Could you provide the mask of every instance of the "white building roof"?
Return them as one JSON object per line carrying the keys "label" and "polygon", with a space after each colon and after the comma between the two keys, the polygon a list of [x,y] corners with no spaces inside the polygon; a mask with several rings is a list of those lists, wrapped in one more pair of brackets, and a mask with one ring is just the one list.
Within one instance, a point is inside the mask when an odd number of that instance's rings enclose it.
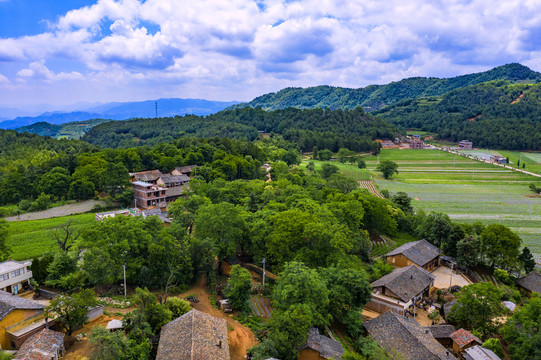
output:
{"label": "white building roof", "polygon": [[30,261],[21,262],[12,260],[9,260],[4,262],[0,263],[0,274],[3,274],[8,273],[12,271],[20,269],[24,267],[29,266],[33,263]]}

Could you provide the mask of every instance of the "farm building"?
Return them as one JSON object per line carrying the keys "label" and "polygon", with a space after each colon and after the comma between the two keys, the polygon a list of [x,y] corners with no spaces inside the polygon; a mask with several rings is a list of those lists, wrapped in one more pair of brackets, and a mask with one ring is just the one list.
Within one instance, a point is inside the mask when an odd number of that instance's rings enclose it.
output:
{"label": "farm building", "polygon": [[427,241],[423,239],[418,241],[407,243],[386,254],[387,263],[388,262],[396,267],[403,267],[411,265],[415,265],[423,268],[426,270],[431,270],[438,266],[441,252],[439,248],[431,244]]}
{"label": "farm building", "polygon": [[230,360],[228,340],[228,332],[226,320],[215,317],[194,309],[189,312],[168,323],[162,327],[157,353],[156,360]]}
{"label": "farm building", "polygon": [[425,145],[423,141],[419,139],[414,139],[410,141],[410,148],[413,149],[424,149]]}
{"label": "farm building", "polygon": [[404,315],[412,304],[412,299],[417,299],[429,295],[433,287],[435,277],[425,270],[416,266],[412,265],[407,267],[395,269],[392,273],[386,275],[372,283],[372,296],[371,300],[365,307],[368,309],[381,313],[385,312],[389,310]]}
{"label": "farm building", "polygon": [[454,326],[449,324],[441,324],[443,325],[426,326],[423,328],[429,330],[432,334],[435,339],[441,344],[446,347],[451,347],[453,342],[451,336],[456,330]]}
{"label": "farm building", "polygon": [[541,274],[533,271],[517,280],[517,284],[524,293],[529,296],[534,292],[541,294]]}
{"label": "farm building", "polygon": [[460,140],[458,144],[459,149],[464,150],[471,150],[473,143],[467,140]]}
{"label": "farm building", "polygon": [[495,162],[501,164],[506,164],[507,162],[506,158],[502,156],[497,155],[493,155],[490,160],[493,162]]}
{"label": "farm building", "polygon": [[167,195],[166,194],[167,188],[164,186],[156,185],[148,182],[138,181],[132,182],[134,196],[135,206],[141,208],[145,209],[167,207],[166,199]]}
{"label": "farm building", "polygon": [[404,360],[456,360],[456,358],[435,339],[430,331],[421,327],[414,319],[405,317],[391,312],[387,312],[374,319],[365,322],[364,325],[371,337],[391,355],[396,354],[400,354]]}
{"label": "farm building", "polygon": [[13,360],[49,360],[62,358],[65,352],[64,341],[65,334],[48,329],[44,329],[30,337],[25,341],[17,352]]}
{"label": "farm building", "polygon": [[464,360],[501,360],[494,352],[488,349],[478,345],[469,348],[465,350],[465,353],[463,354]]}
{"label": "farm building", "polygon": [[453,349],[457,354],[461,354],[464,350],[473,346],[482,344],[481,340],[470,332],[464,329],[459,329],[450,335],[453,342]]}
{"label": "farm building", "polygon": [[319,334],[319,330],[316,328],[310,328],[308,334],[307,341],[301,349],[299,355],[298,360],[326,360],[324,359],[340,360],[344,351],[341,343],[328,337]]}
{"label": "farm building", "polygon": [[17,294],[29,288],[29,282],[32,277],[32,271],[29,269],[33,262],[29,261],[22,262],[11,260],[0,263],[0,290],[10,293]]}
{"label": "farm building", "polygon": [[44,305],[34,301],[22,298],[16,295],[0,291],[0,345],[2,349],[19,348],[26,339],[40,330],[46,327],[47,323],[44,314]]}

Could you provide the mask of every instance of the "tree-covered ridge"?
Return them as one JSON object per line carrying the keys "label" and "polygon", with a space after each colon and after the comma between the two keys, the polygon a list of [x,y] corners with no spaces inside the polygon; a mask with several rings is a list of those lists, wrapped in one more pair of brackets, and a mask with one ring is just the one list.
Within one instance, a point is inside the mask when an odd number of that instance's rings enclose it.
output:
{"label": "tree-covered ridge", "polygon": [[58,125],[49,123],[44,121],[35,123],[31,125],[25,126],[15,129],[17,132],[26,132],[44,136],[48,136],[60,139],[66,138],[67,139],[78,139],[94,126],[104,122],[111,121],[107,119],[90,119],[92,120],[80,121],[74,121]]}
{"label": "tree-covered ridge", "polygon": [[415,128],[436,133],[439,138],[451,141],[458,141],[462,139],[468,139],[473,142],[474,146],[511,149],[524,149],[537,150],[541,149],[541,84],[530,85],[524,84],[514,84],[504,81],[493,81],[454,90],[439,98],[434,97],[424,99],[406,100],[376,113],[384,119],[402,128]]}
{"label": "tree-covered ridge", "polygon": [[421,97],[438,96],[459,88],[495,80],[505,80],[515,83],[535,83],[541,81],[541,74],[531,70],[527,67],[517,63],[512,63],[492,69],[488,71],[449,78],[433,78],[417,77],[409,78],[383,85],[373,85],[362,88],[355,89],[327,86],[320,86],[305,88],[286,88],[276,93],[271,93],[260,96],[247,103],[236,105],[231,108],[254,107],[260,107],[266,110],[274,110],[292,107],[307,109],[313,108],[352,109],[361,106],[368,111],[378,110],[406,99],[413,99]]}
{"label": "tree-covered ridge", "polygon": [[360,108],[352,110],[340,110],[318,109],[304,110],[293,108],[267,112],[261,109],[244,108],[224,111],[205,117],[189,115],[183,117],[177,116],[173,118],[147,119],[102,123],[91,130],[81,139],[102,147],[125,147],[141,145],[154,145],[158,143],[170,141],[183,135],[202,137],[216,136],[250,140],[257,138],[257,131],[282,134],[285,139],[297,143],[302,150],[311,150],[316,146],[336,151],[340,148],[345,147],[352,150],[361,151],[369,150],[373,139],[380,138],[394,138],[396,129],[384,121],[367,114]]}

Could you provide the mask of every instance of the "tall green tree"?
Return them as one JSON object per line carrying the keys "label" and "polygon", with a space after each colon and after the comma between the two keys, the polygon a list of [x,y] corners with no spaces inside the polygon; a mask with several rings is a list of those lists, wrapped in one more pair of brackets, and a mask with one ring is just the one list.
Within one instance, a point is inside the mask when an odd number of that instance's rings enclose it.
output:
{"label": "tall green tree", "polygon": [[528,247],[524,247],[518,258],[518,260],[522,267],[526,274],[534,270],[536,264],[533,256],[529,248]]}
{"label": "tall green tree", "polygon": [[387,179],[391,178],[394,174],[398,174],[398,165],[394,162],[390,160],[383,160],[377,165],[376,170],[379,172],[381,172],[384,178]]}
{"label": "tall green tree", "polygon": [[497,318],[507,313],[507,308],[502,304],[503,290],[488,282],[477,283],[463,287],[457,295],[457,302],[453,306],[449,315],[450,320],[467,329],[477,331],[481,333],[485,336],[495,332],[502,325],[498,322]]}
{"label": "tall green tree", "polygon": [[231,276],[228,282],[227,286],[224,290],[224,293],[231,303],[234,308],[240,310],[245,310],[248,305],[248,301],[250,297],[250,291],[252,287],[251,279],[251,275],[248,270],[238,265],[233,265],[231,272]]}
{"label": "tall green tree", "polygon": [[481,234],[481,238],[485,256],[488,262],[488,265],[492,267],[499,267],[507,269],[512,269],[516,267],[519,254],[519,250],[521,243],[520,237],[514,233],[507,227],[499,224],[492,224],[487,226]]}
{"label": "tall green tree", "polygon": [[92,345],[92,351],[90,355],[90,360],[146,360],[150,358],[151,346],[149,339],[139,344],[134,340],[129,338],[122,332],[118,331],[112,332],[102,327],[96,326],[90,334],[90,342]]}
{"label": "tall green tree", "polygon": [[523,306],[516,309],[514,314],[507,321],[503,329],[504,339],[508,343],[509,347],[510,356],[512,360],[520,360],[524,359],[541,360],[541,297],[535,297],[530,299]]}
{"label": "tall green tree", "polygon": [[96,306],[97,302],[94,292],[90,289],[87,289],[71,295],[67,295],[63,294],[56,297],[51,300],[49,305],[45,309],[46,316],[51,319],[56,319],[67,335],[71,335],[74,331],[82,326],[86,323],[88,308],[91,307]]}

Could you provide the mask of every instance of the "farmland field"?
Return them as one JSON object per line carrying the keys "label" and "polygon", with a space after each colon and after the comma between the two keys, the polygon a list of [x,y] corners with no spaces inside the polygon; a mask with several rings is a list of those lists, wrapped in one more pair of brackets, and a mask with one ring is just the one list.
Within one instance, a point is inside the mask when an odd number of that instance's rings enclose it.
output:
{"label": "farmland field", "polygon": [[[403,191],[413,198],[413,205],[418,209],[447,213],[454,221],[465,223],[480,221],[486,224],[500,223],[509,227],[519,235],[532,252],[541,253],[541,198],[532,196],[528,188],[529,183],[534,182],[541,188],[541,179],[489,164],[480,162],[437,150],[389,150],[383,149],[379,160],[392,160],[399,165],[399,174],[394,176],[392,180],[385,180],[380,176],[375,174],[374,178],[380,189],[386,189],[393,193]],[[376,169],[378,158],[373,156],[365,156],[368,169]],[[498,151],[504,156],[510,156],[513,163],[514,152]],[[529,158],[525,169],[533,172],[529,164],[534,164],[534,160]],[[528,153],[522,153],[523,162],[526,155],[539,155]]]}
{"label": "farmland field", "polygon": [[91,213],[75,215],[41,220],[9,222],[9,229],[10,235],[8,238],[8,245],[11,249],[11,257],[15,260],[19,260],[30,259],[56,249],[55,241],[52,232],[55,229],[60,225],[70,220],[72,221],[72,228],[76,229],[88,224],[95,222],[95,214]]}

